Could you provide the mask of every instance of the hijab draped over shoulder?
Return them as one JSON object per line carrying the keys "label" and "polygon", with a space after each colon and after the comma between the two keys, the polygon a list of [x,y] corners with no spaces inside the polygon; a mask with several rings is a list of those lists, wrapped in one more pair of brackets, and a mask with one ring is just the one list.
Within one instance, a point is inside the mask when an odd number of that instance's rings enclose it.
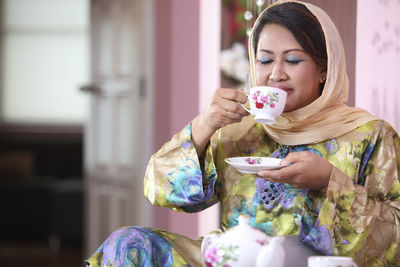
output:
{"label": "hijab draped over shoulder", "polygon": [[291,2],[302,4],[316,17],[322,28],[325,37],[327,53],[327,77],[323,91],[320,97],[308,105],[299,109],[289,112],[284,112],[281,116],[277,118],[276,123],[272,125],[263,125],[266,132],[273,140],[281,144],[290,145],[311,144],[338,137],[349,132],[371,120],[378,119],[361,108],[348,107],[345,103],[348,99],[349,83],[346,71],[346,65],[343,45],[341,38],[337,29],[330,17],[321,9],[311,4],[302,2],[283,0],[275,3],[271,5],[261,13],[256,21],[249,39],[249,54],[252,79],[253,84],[256,85],[255,70],[256,56],[254,52],[253,42],[255,26],[259,23],[261,17],[270,7],[284,3]]}

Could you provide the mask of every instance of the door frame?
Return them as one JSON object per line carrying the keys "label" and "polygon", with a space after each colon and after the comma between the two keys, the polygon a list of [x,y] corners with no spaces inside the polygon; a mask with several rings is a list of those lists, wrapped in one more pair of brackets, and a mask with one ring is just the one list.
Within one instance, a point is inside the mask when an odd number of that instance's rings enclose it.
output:
{"label": "door frame", "polygon": [[[143,34],[143,39],[140,40],[142,49],[139,53],[140,57],[138,60],[141,64],[141,70],[138,75],[139,83],[139,94],[144,95],[143,100],[145,109],[138,115],[142,116],[141,121],[146,121],[145,125],[138,125],[143,132],[146,140],[139,140],[144,148],[141,155],[147,161],[151,157],[153,145],[153,109],[151,103],[153,99],[153,84],[154,77],[153,62],[154,58],[153,54],[154,48],[154,10],[155,0],[131,0],[142,2],[139,4],[143,19],[140,24],[141,31],[150,34]],[[95,211],[102,207],[95,206],[91,206],[91,197],[90,188],[92,179],[90,170],[92,161],[91,157],[93,152],[92,141],[88,138],[93,138],[91,131],[94,131],[93,120],[88,119],[85,129],[85,137],[84,148],[85,154],[84,158],[85,180],[85,186],[84,207],[85,211],[84,218],[84,249],[83,254],[85,258],[93,254],[100,244],[94,244],[93,238],[90,234],[92,228],[98,229],[98,225],[94,226],[89,222],[96,223],[96,220],[89,220],[90,208]],[[146,210],[146,214],[137,214],[140,216],[144,226],[151,226],[153,219],[152,210]],[[129,180],[119,180],[118,182],[109,180],[107,177],[101,178],[96,181],[108,183],[112,186],[116,184],[130,183]],[[91,41],[89,46],[91,59],[90,67],[93,68],[93,51],[94,47]],[[90,19],[92,24],[93,9],[92,4],[94,0],[90,0]],[[96,87],[92,86],[93,94],[96,94]],[[93,112],[93,106],[90,104],[89,112]],[[144,210],[141,206],[135,209]],[[146,166],[142,166],[143,174]],[[90,77],[93,79],[93,72]],[[99,214],[97,211],[92,214]],[[94,97],[91,102],[95,99]]]}

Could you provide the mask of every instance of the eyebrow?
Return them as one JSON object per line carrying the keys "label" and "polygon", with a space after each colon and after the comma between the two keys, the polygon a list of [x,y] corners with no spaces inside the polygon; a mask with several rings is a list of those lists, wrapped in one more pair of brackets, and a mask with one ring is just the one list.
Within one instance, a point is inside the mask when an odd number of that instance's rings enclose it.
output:
{"label": "eyebrow", "polygon": [[[294,49],[290,49],[283,51],[283,54],[286,54],[293,51],[306,52],[302,49],[292,48]],[[261,52],[265,52],[270,54],[274,54],[273,51],[265,49],[260,49],[259,51]]]}

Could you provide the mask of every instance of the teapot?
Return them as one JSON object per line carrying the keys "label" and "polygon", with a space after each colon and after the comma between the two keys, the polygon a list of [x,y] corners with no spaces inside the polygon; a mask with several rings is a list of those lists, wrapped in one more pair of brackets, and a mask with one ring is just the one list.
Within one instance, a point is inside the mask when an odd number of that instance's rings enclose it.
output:
{"label": "teapot", "polygon": [[202,242],[201,249],[202,260],[205,267],[242,267],[246,266],[265,267],[269,266],[280,267],[284,267],[284,251],[281,245],[283,238],[279,237],[268,237],[265,233],[249,224],[249,217],[241,214],[238,219],[238,225],[229,229],[225,232],[219,235],[217,234],[210,234],[205,236]]}

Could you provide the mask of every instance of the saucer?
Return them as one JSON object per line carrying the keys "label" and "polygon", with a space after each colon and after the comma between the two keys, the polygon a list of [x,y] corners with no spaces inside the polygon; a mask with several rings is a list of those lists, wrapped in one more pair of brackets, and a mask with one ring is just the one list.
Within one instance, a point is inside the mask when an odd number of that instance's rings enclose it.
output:
{"label": "saucer", "polygon": [[238,170],[239,171],[243,173],[256,174],[261,170],[267,170],[280,169],[289,165],[279,165],[282,160],[282,159],[267,157],[232,157],[230,158],[226,158],[225,161],[227,163]]}

